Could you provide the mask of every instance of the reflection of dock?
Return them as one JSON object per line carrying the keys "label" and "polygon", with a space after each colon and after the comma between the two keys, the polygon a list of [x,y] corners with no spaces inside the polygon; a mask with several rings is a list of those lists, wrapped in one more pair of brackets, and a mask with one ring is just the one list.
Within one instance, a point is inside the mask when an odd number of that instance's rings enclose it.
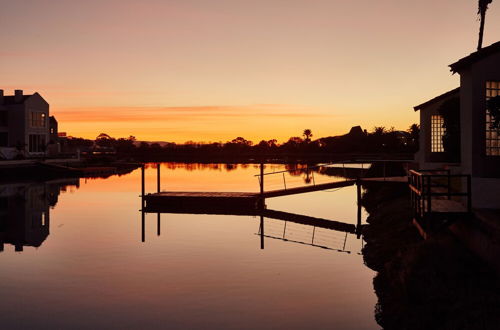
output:
{"label": "reflection of dock", "polygon": [[261,216],[267,218],[286,221],[306,225],[339,231],[353,234],[360,230],[356,225],[327,219],[308,216],[286,212],[267,209],[260,209],[252,207],[245,208],[243,207],[208,205],[204,204],[196,206],[185,206],[173,204],[165,205],[164,203],[163,206],[155,207],[146,207],[144,210],[145,213],[156,213],[185,214],[227,215],[252,216]]}
{"label": "reflection of dock", "polygon": [[[177,205],[164,206],[160,208],[150,209],[148,208],[142,209],[141,240],[145,242],[146,213],[157,213],[157,235],[160,236],[161,230],[161,213],[174,214],[195,214],[218,215],[255,216],[260,216],[260,222],[258,235],[260,236],[260,248],[264,249],[264,238],[278,239],[289,242],[303,244],[326,249],[351,253],[345,249],[348,236],[357,238],[361,238],[362,226],[360,217],[358,217],[358,224],[356,225],[333,220],[320,218],[280,211],[266,209],[229,207],[211,207],[204,204],[204,206],[190,207],[181,207]],[[274,228],[267,228],[264,232],[264,219],[275,221],[275,223],[282,223],[283,227],[279,230],[281,234],[276,235]],[[304,235],[297,235],[298,230],[296,226],[302,227],[302,234],[308,232]],[[338,235],[342,235],[340,241]]]}

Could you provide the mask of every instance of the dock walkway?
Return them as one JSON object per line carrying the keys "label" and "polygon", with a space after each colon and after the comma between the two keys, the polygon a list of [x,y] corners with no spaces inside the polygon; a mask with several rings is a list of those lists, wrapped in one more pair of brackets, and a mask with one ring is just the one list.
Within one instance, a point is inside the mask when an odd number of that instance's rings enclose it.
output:
{"label": "dock walkway", "polygon": [[198,191],[160,191],[160,168],[158,165],[157,170],[157,192],[145,194],[145,170],[143,166],[142,171],[142,191],[143,209],[147,212],[155,212],[160,211],[164,208],[171,208],[174,206],[180,209],[206,209],[208,205],[210,209],[220,210],[227,207],[232,214],[237,209],[243,210],[260,208],[264,206],[265,199],[299,194],[357,185],[359,191],[359,185],[365,182],[383,182],[404,183],[408,182],[407,176],[397,177],[351,179],[318,184],[315,183],[299,187],[287,188],[285,183],[284,189],[264,191],[264,178],[266,175],[281,174],[281,172],[263,173],[263,165],[259,176],[260,188],[260,192],[220,192]]}

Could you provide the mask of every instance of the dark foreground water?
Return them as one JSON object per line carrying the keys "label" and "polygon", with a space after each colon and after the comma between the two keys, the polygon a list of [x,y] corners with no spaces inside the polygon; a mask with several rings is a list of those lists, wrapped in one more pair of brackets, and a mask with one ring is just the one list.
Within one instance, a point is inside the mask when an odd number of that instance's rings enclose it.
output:
{"label": "dark foreground water", "polygon": [[[102,179],[62,180],[43,183],[0,185],[0,241],[4,250],[0,254],[0,329],[69,328],[156,328],[311,329],[316,328],[355,329],[378,329],[374,319],[375,295],[371,284],[375,273],[363,265],[361,253],[362,242],[355,235],[278,220],[265,219],[265,234],[272,237],[264,238],[264,250],[258,234],[260,223],[259,217],[179,214],[162,214],[159,236],[156,214],[146,214],[145,242],[141,242],[140,189],[140,170],[128,174]],[[256,165],[190,165],[169,163],[162,165],[162,190],[258,191]],[[356,187],[338,189],[267,200],[267,208],[356,224]],[[339,179],[315,173],[314,180],[303,173],[285,176],[287,187],[303,185],[306,180],[318,183]],[[266,189],[283,188],[282,174],[266,177]],[[147,170],[147,192],[156,190],[156,169]],[[265,171],[282,170],[282,165],[269,165]]]}

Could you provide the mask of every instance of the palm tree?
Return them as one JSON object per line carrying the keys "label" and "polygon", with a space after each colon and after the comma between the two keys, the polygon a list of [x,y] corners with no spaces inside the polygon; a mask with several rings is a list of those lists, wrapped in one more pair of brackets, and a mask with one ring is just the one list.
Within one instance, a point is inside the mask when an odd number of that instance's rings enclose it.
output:
{"label": "palm tree", "polygon": [[306,142],[310,142],[311,138],[313,135],[311,130],[309,129],[305,129],[303,132],[303,137],[304,135],[305,139]]}
{"label": "palm tree", "polygon": [[483,38],[485,21],[485,17],[488,6],[493,0],[478,0],[478,14],[480,17],[480,29],[479,33],[478,48],[476,49],[480,50],[482,47]]}

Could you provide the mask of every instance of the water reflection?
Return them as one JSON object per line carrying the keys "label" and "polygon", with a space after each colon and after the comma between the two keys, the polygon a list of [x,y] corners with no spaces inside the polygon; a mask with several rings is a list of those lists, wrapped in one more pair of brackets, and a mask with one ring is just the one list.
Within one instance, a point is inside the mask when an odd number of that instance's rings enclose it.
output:
{"label": "water reflection", "polygon": [[[323,248],[341,252],[352,253],[345,249],[348,234],[355,234],[357,239],[361,239],[362,228],[361,195],[361,185],[356,181],[357,191],[357,220],[356,225],[298,214],[267,209],[264,199],[252,198],[251,194],[226,193],[220,194],[212,192],[180,192],[177,196],[161,201],[161,164],[148,164],[141,169],[141,241],[145,243],[146,221],[146,213],[155,213],[157,217],[157,235],[160,236],[161,230],[161,213],[221,215],[260,216],[259,230],[257,234],[260,238],[260,247],[264,250],[264,237]],[[315,185],[314,172],[330,177],[347,178],[346,167],[325,168],[325,166],[312,166],[300,164],[288,164],[284,166],[286,170],[281,170],[264,173],[264,164],[252,164],[253,167],[260,170],[259,182],[262,195],[264,190],[263,176],[277,174],[283,176],[285,187],[283,191],[286,191],[285,173],[291,176],[301,176],[307,185],[311,184]],[[145,193],[145,175],[147,167],[156,169],[156,174],[157,197]],[[278,235],[264,231],[264,218],[276,220],[282,225],[281,234]],[[238,168],[239,164],[185,164],[165,163],[164,167],[193,165],[213,169],[220,169],[219,165],[224,165],[227,172],[230,167]],[[297,229],[291,233],[287,232],[287,223],[303,226],[302,234],[306,233],[307,238],[301,237]],[[362,176],[364,168],[349,168],[351,175]],[[335,231],[345,233],[339,241],[338,236],[327,234]],[[145,197],[153,196],[147,203]],[[244,168],[248,168],[250,164],[244,164]],[[326,190],[326,188],[321,188],[317,190]],[[293,194],[305,193],[301,191]],[[321,233],[321,229],[328,230]]]}
{"label": "water reflection", "polygon": [[[325,166],[320,166],[308,164],[301,164],[297,163],[289,164],[269,164],[265,164],[266,171],[271,172],[285,170],[291,177],[301,177],[306,184],[314,183],[314,173],[318,174],[335,177],[354,178],[363,177],[368,169],[369,164],[336,164]],[[160,165],[157,163],[149,163],[145,164],[145,169],[155,169],[160,166],[168,170],[182,170],[190,172],[205,170],[223,172],[233,172],[237,170],[244,170],[250,168],[255,169],[257,173],[260,164],[235,164],[213,163],[185,163],[165,162]]]}
{"label": "water reflection", "polygon": [[[62,194],[63,186],[50,197],[51,203],[57,205],[55,209],[50,208],[50,235],[38,250],[26,247],[23,253],[0,253],[2,271],[0,275],[2,297],[0,321],[4,329],[65,328],[149,328],[162,328],[217,329],[225,328],[244,329],[266,328],[285,329],[376,329],[373,317],[373,307],[376,301],[372,285],[373,272],[365,266],[357,248],[363,243],[353,234],[307,224],[272,218],[263,213],[264,235],[285,238],[280,240],[259,235],[260,216],[161,214],[159,227],[157,212],[145,214],[145,243],[141,243],[140,202],[138,198],[142,172],[136,170],[127,175],[81,182],[76,194]],[[258,173],[258,165],[226,172],[224,165],[219,170],[168,170],[161,164],[162,190],[251,191],[259,188],[254,174]],[[268,208],[295,214],[305,214],[319,218],[337,220],[356,226],[356,187],[346,187],[334,192],[318,192],[269,200]],[[148,191],[156,191],[156,171],[152,169],[146,179]],[[325,249],[320,246],[353,252],[349,254]],[[315,246],[299,244],[293,241],[313,242]],[[316,184],[321,183],[321,176],[315,174]],[[15,247],[6,245],[5,251],[13,251]],[[261,238],[266,250],[260,250]],[[323,177],[323,181],[331,181],[332,177]],[[285,169],[281,164],[276,171]]]}
{"label": "water reflection", "polygon": [[[198,205],[198,207],[167,204],[161,208],[161,212],[156,208],[154,214],[156,214],[156,228],[157,236],[161,236],[161,214],[198,214],[254,216],[259,216],[260,219],[258,231],[256,235],[260,236],[260,249],[264,249],[264,245],[265,238],[280,240],[287,242],[300,244],[340,252],[344,252],[349,254],[354,251],[346,249],[347,238],[360,240],[359,249],[356,249],[355,253],[360,254],[363,246],[361,217],[356,225],[337,221],[280,211],[265,209],[246,209],[226,207],[227,208],[204,206]],[[145,206],[141,211],[141,241],[146,242],[146,215],[149,209]]]}
{"label": "water reflection", "polygon": [[64,191],[69,187],[79,187],[79,179],[66,179],[43,182],[0,184],[0,251],[4,251],[4,245],[9,244],[15,246],[15,251],[22,252],[25,246],[37,247],[41,246],[48,236],[50,232],[50,209],[57,205],[59,194]]}
{"label": "water reflection", "polygon": [[361,255],[361,250],[363,246],[363,240],[349,232],[345,232],[330,229],[319,226],[315,226],[299,224],[292,222],[273,219],[265,219],[262,215],[260,218],[259,230],[256,235],[260,235],[260,241],[261,249],[264,249],[264,238],[268,238],[298,244],[310,246],[349,254],[354,251],[346,248],[346,244],[348,240],[359,239],[359,249],[354,252]]}

